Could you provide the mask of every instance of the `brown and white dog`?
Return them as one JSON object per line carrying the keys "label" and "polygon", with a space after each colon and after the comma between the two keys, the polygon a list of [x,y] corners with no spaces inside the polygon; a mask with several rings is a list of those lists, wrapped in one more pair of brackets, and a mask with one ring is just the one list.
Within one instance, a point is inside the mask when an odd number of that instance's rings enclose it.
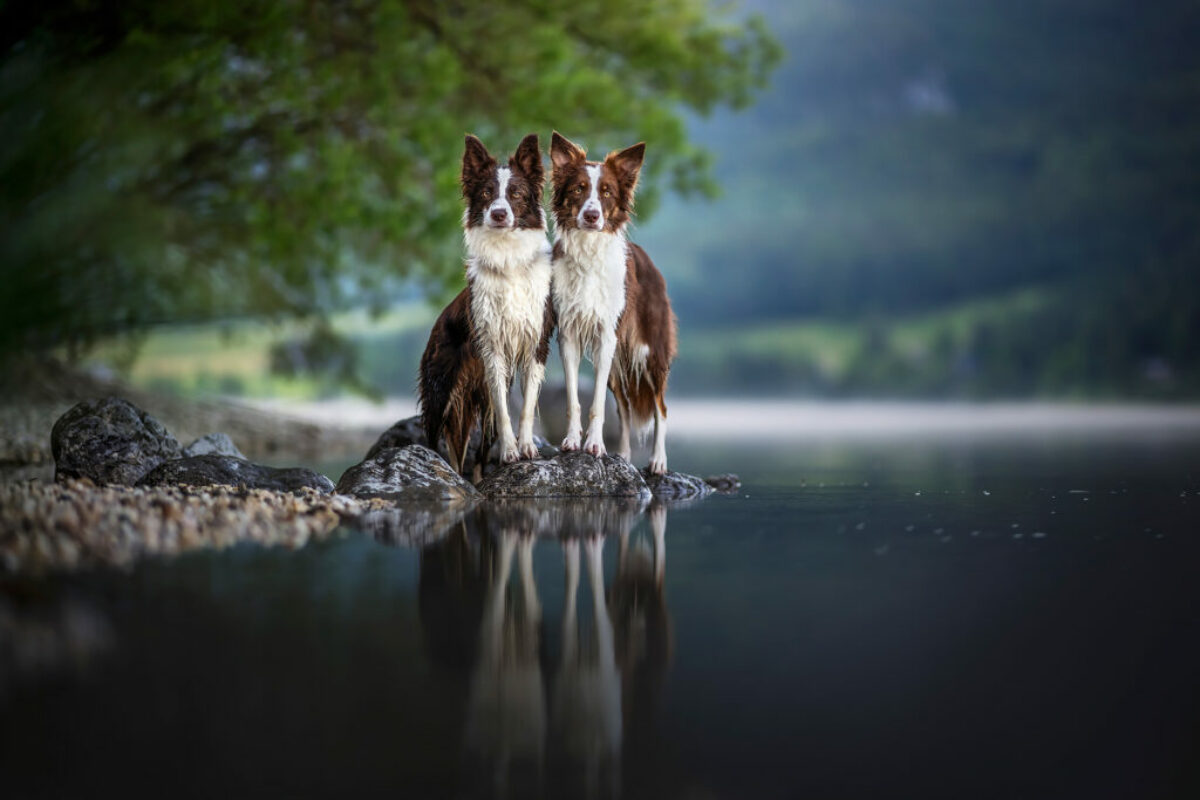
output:
{"label": "brown and white dog", "polygon": [[665,280],[645,251],[628,241],[625,229],[633,211],[634,195],[645,150],[644,142],[608,155],[603,162],[588,161],[584,150],[554,131],[551,145],[553,204],[556,226],[551,289],[567,388],[568,424],[562,450],[579,450],[582,433],[578,395],[578,373],[581,355],[588,355],[595,366],[595,386],[584,450],[598,457],[606,452],[602,436],[607,385],[615,394],[622,428],[618,454],[629,460],[631,428],[644,432],[652,419],[655,424],[654,446],[648,469],[657,475],[667,471],[665,394],[670,364],[676,354],[676,321],[667,296]]}
{"label": "brown and white dog", "polygon": [[[541,202],[544,174],[537,134],[526,136],[505,166],[498,163],[475,136],[467,135],[462,168],[462,190],[467,206],[464,216],[467,285],[436,320],[420,363],[419,396],[427,442],[435,450],[444,430],[452,467],[462,473],[471,432],[478,420],[483,434],[476,457],[476,479],[493,441],[499,437],[501,460],[506,463],[537,456],[532,430],[538,395],[543,381],[554,317],[549,298],[551,266],[545,215]],[[518,369],[523,375],[523,403],[518,434],[514,438],[507,403],[508,392]]]}

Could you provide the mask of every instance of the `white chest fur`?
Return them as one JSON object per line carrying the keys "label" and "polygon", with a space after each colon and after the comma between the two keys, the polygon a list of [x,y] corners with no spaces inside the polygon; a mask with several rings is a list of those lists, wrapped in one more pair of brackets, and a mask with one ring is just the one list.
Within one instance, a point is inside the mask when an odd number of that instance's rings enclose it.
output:
{"label": "white chest fur", "polygon": [[543,229],[498,231],[481,228],[468,228],[465,233],[467,252],[467,274],[472,294],[472,314],[477,342],[485,359],[502,361],[508,368],[532,361],[542,334],[546,298],[550,289],[550,252]]}
{"label": "white chest fur", "polygon": [[627,240],[623,234],[574,230],[566,230],[559,234],[560,254],[553,264],[552,292],[560,331],[578,341],[584,353],[589,355],[595,351],[601,331],[614,331],[625,305],[625,291]]}

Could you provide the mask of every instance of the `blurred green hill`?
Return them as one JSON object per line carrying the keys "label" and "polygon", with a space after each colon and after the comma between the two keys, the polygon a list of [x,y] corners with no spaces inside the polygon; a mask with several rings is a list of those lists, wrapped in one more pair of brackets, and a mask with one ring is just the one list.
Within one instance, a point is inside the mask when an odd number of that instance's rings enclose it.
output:
{"label": "blurred green hill", "polygon": [[668,273],[685,332],[675,387],[698,390],[745,389],[902,396],[1102,396],[1196,397],[1200,389],[1200,16],[1194,2],[1129,3],[1118,0],[918,0],[785,3],[763,0],[750,5],[764,14],[789,54],[760,103],[742,114],[693,121],[693,137],[719,155],[715,171],[724,196],[711,206],[672,200],[636,235]]}

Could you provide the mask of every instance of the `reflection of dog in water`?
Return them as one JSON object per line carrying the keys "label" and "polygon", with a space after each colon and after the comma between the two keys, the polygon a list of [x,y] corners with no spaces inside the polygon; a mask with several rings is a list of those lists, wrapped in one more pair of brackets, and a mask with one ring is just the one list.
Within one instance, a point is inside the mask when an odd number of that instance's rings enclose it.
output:
{"label": "reflection of dog in water", "polygon": [[[662,590],[665,565],[665,508],[652,513],[653,555],[645,544],[631,543],[630,532],[641,508],[636,504],[597,504],[594,500],[586,506],[516,504],[470,515],[462,530],[423,552],[421,564],[421,613],[431,654],[439,665],[460,668],[468,690],[464,741],[468,780],[481,795],[587,796],[620,793],[623,740],[631,718],[627,697],[654,704],[638,687],[657,689],[662,680],[645,682],[646,665],[666,665],[656,654],[670,652],[669,633]],[[542,610],[532,559],[540,532],[561,535],[565,590],[558,659],[551,658],[543,643]],[[617,576],[606,598],[602,548],[609,537],[619,545]],[[588,588],[580,599],[581,573],[586,573]],[[427,630],[439,626],[457,627],[460,632]]]}
{"label": "reflection of dog in water", "polygon": [[[486,598],[480,627],[478,658],[470,682],[466,743],[468,751],[492,766],[501,794],[513,766],[531,767],[538,776],[543,771],[546,713],[538,646],[541,612],[532,568],[533,536],[506,531],[500,535],[492,584]],[[515,602],[507,589],[515,555],[519,565],[520,603]]]}

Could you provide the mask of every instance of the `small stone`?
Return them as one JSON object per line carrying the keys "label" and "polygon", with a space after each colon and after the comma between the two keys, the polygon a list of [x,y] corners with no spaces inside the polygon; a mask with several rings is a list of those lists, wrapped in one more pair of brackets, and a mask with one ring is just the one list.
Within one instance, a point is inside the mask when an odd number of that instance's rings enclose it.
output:
{"label": "small stone", "polygon": [[189,457],[203,455],[222,455],[247,460],[245,455],[240,451],[229,436],[223,433],[209,433],[195,440],[182,450],[182,457]]}

